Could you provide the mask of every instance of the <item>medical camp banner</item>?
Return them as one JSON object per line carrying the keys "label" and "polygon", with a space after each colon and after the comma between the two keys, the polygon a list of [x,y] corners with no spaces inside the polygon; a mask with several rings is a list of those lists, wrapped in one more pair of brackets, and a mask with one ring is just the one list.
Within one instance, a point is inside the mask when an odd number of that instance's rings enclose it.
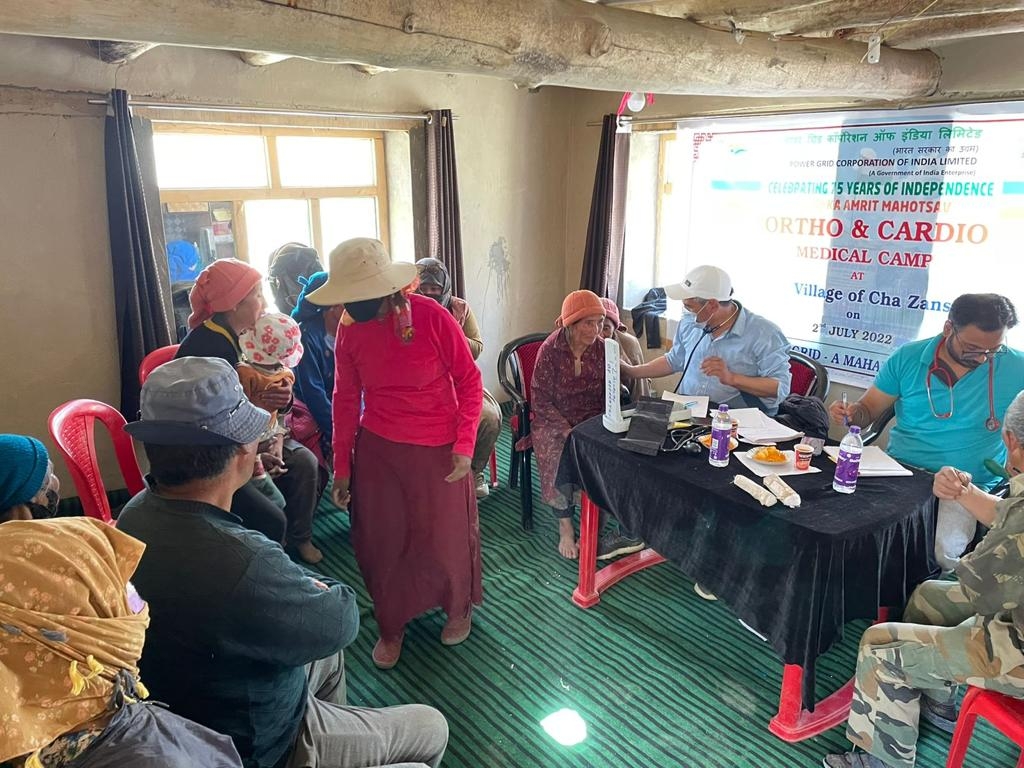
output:
{"label": "medical camp banner", "polygon": [[738,300],[779,324],[794,346],[825,365],[836,380],[865,386],[897,346],[940,332],[953,298],[969,291],[1007,294],[1024,311],[1024,102],[895,111],[869,111],[684,122],[676,135],[670,215],[681,216],[685,242],[683,271],[704,262],[720,265],[733,276]]}

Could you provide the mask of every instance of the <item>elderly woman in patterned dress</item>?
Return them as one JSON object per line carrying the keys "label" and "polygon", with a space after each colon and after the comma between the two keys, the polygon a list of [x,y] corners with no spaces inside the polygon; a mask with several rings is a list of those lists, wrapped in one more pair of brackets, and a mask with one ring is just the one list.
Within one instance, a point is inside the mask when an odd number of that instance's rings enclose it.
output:
{"label": "elderly woman in patterned dress", "polygon": [[578,547],[572,518],[573,507],[570,489],[556,487],[556,475],[563,448],[572,427],[604,411],[604,374],[605,360],[603,343],[598,343],[606,311],[599,297],[591,291],[579,290],[565,297],[555,331],[541,344],[532,381],[531,402],[532,415],[531,428],[532,441],[540,474],[542,499],[550,505],[559,523],[558,552],[564,557],[572,559],[578,557]]}

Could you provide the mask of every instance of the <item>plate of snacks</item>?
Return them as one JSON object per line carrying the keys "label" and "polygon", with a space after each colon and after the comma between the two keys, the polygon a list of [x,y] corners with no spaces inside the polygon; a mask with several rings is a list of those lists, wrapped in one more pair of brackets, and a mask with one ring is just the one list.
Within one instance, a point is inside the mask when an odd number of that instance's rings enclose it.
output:
{"label": "plate of snacks", "polygon": [[[710,450],[711,442],[711,434],[706,434],[697,438],[698,442],[705,448]],[[738,440],[734,437],[730,437],[729,446],[729,452],[733,451],[737,449],[739,445]]]}
{"label": "plate of snacks", "polygon": [[745,455],[756,463],[767,465],[777,466],[793,461],[793,451],[782,451],[773,445],[751,448]]}

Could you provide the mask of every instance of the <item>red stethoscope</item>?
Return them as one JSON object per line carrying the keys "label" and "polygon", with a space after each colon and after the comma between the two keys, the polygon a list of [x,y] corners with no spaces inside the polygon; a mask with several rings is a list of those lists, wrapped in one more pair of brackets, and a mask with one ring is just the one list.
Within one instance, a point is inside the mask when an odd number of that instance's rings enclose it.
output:
{"label": "red stethoscope", "polygon": [[[944,368],[939,366],[939,355],[947,337],[943,337],[937,344],[932,363],[927,372],[925,384],[927,397],[932,414],[936,418],[941,420],[948,419],[953,415],[954,404],[953,385],[949,372]],[[994,356],[990,354],[987,358],[988,366],[988,386],[989,416],[985,422],[986,429],[993,432],[998,431],[1001,426],[1000,420],[996,417],[994,405]],[[931,378],[934,374],[948,389],[950,398],[948,411],[940,413],[936,410],[933,400],[931,384]]]}

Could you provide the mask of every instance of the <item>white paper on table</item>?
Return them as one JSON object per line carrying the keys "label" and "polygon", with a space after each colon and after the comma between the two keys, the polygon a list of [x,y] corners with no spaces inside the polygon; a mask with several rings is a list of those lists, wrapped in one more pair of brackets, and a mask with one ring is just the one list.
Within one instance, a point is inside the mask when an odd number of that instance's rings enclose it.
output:
{"label": "white paper on table", "polygon": [[800,470],[795,467],[793,451],[784,451],[788,458],[788,462],[775,464],[766,464],[757,462],[748,456],[746,451],[738,450],[730,454],[737,459],[747,468],[756,475],[762,478],[773,473],[780,476],[814,474],[822,470],[812,465],[806,470]]}
{"label": "white paper on table", "polygon": [[685,395],[667,391],[663,391],[661,397],[664,400],[680,404],[689,409],[691,418],[706,418],[710,400],[709,396]]}
{"label": "white paper on table", "polygon": [[803,433],[792,429],[784,425],[755,408],[743,408],[730,411],[730,416],[738,422],[738,436],[746,442],[761,445],[783,442],[803,437]]}
{"label": "white paper on table", "polygon": [[[858,475],[866,477],[911,476],[912,471],[904,467],[877,446],[865,446],[861,458]],[[825,446],[824,451],[833,461],[837,460],[839,446]]]}

